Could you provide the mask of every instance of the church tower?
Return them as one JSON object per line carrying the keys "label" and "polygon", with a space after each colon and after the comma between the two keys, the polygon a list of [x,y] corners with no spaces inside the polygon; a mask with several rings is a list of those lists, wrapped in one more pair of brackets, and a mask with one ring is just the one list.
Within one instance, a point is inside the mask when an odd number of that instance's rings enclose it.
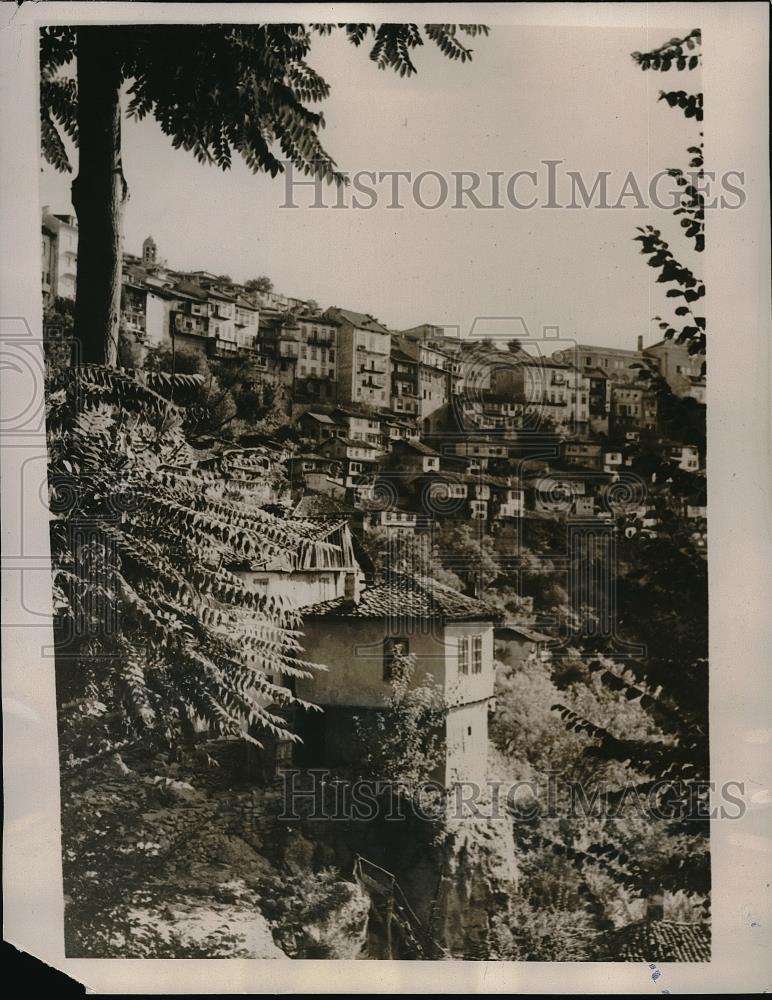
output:
{"label": "church tower", "polygon": [[157,263],[158,253],[156,244],[152,236],[148,236],[144,241],[142,245],[142,260],[145,265],[153,265]]}

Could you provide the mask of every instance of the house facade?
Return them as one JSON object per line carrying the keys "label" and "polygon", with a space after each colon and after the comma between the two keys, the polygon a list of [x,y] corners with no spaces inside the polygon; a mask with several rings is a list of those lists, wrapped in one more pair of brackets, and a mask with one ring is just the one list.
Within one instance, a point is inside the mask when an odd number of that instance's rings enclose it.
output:
{"label": "house facade", "polygon": [[78,230],[76,218],[72,215],[56,214],[49,212],[49,206],[44,206],[42,214],[42,251],[41,270],[43,293],[48,298],[60,298],[75,299],[78,243]]}
{"label": "house facade", "polygon": [[322,707],[330,722],[322,737],[324,759],[330,764],[346,761],[357,749],[351,717],[364,711],[385,709],[392,691],[391,674],[395,649],[415,658],[410,687],[430,683],[443,707],[444,759],[436,778],[447,787],[462,781],[484,784],[487,774],[488,732],[488,705],[493,693],[493,615],[485,605],[434,582],[393,574],[384,582],[363,589],[358,601],[337,599],[306,609],[304,616],[305,647],[309,657],[328,666],[328,670],[297,682],[297,695]]}
{"label": "house facade", "polygon": [[687,344],[678,344],[673,340],[664,339],[644,350],[644,355],[653,361],[675,395],[680,396],[689,396],[704,404],[705,398],[705,381],[703,370],[706,355],[699,353],[690,355]]}
{"label": "house facade", "polygon": [[391,350],[391,336],[388,330],[372,316],[340,308],[331,308],[323,316],[338,324],[337,374],[338,398],[341,403],[354,403],[384,410],[389,409],[391,390],[390,354]]}

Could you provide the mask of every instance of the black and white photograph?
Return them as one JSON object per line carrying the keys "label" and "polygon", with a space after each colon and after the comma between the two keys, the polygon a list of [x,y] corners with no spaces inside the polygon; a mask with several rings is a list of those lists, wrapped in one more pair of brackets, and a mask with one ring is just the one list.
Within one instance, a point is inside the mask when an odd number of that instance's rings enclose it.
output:
{"label": "black and white photograph", "polygon": [[[48,633],[29,627],[51,687],[51,738],[57,740],[56,821],[64,959],[257,959],[373,962],[448,963],[613,963],[639,967],[633,991],[670,993],[674,967],[715,962],[717,897],[711,847],[717,826],[757,854],[768,909],[735,906],[751,948],[761,949],[769,912],[769,789],[726,767],[714,735],[718,630],[728,612],[745,623],[749,664],[765,631],[753,607],[724,604],[714,625],[714,587],[742,574],[747,537],[763,494],[736,480],[737,561],[730,570],[711,510],[728,472],[711,437],[714,419],[747,436],[731,400],[745,395],[769,415],[764,353],[749,362],[759,382],[738,387],[713,351],[752,354],[751,331],[714,318],[711,277],[731,254],[714,219],[759,220],[751,285],[763,338],[768,212],[746,161],[710,151],[724,118],[712,119],[710,44],[732,4],[628,4],[627,23],[561,21],[549,12],[501,23],[520,4],[479,5],[479,23],[410,23],[403,5],[370,4],[360,24],[354,6],[288,5],[261,21],[260,5],[191,5],[133,4],[41,5],[29,26],[39,119],[36,224],[40,226],[39,316],[11,322],[3,377],[22,380],[21,326],[39,347],[40,453],[17,472],[42,514],[47,551],[9,591]],[[742,687],[744,650],[720,645],[721,676]],[[409,16],[473,17],[474,8],[413,4]],[[758,753],[768,735],[747,714],[747,745]],[[737,4],[741,21],[764,24],[760,4]]]}

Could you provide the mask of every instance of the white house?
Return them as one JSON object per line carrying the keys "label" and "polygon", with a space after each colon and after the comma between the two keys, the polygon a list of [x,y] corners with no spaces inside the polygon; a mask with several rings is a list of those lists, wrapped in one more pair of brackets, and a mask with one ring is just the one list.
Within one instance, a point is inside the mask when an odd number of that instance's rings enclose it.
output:
{"label": "white house", "polygon": [[357,598],[337,598],[306,609],[303,613],[307,656],[329,667],[327,671],[297,682],[297,695],[322,707],[326,718],[319,745],[327,764],[341,763],[357,751],[351,716],[384,708],[391,693],[390,681],[394,654],[398,649],[416,659],[410,685],[414,687],[428,681],[434,685],[444,710],[444,760],[437,777],[446,787],[461,781],[486,782],[488,735],[488,704],[494,688],[493,643],[494,614],[482,603],[428,579],[393,573],[385,581],[365,588]]}

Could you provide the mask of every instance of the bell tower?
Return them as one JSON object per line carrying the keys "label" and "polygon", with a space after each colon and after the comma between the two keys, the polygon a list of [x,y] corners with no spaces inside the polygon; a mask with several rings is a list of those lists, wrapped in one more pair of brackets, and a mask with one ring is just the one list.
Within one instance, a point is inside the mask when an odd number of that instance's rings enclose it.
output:
{"label": "bell tower", "polygon": [[152,236],[148,236],[144,241],[142,245],[142,259],[144,264],[148,265],[157,264],[158,254],[157,246]]}

